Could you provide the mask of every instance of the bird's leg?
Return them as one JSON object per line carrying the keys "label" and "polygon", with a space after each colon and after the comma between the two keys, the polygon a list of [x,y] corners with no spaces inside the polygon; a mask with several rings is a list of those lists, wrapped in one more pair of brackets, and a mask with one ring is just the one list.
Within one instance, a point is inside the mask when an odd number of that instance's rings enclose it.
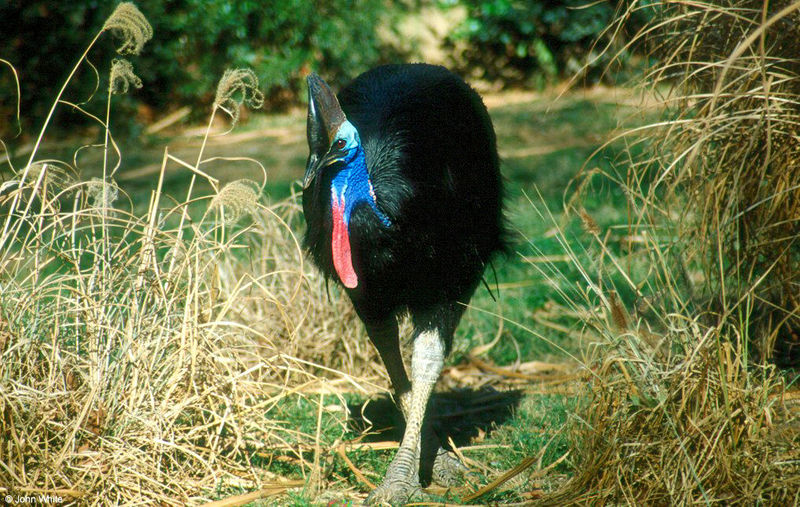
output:
{"label": "bird's leg", "polygon": [[412,374],[411,381],[411,391],[407,397],[401,395],[400,400],[406,399],[405,403],[407,408],[405,433],[401,444],[394,459],[390,464],[383,482],[369,495],[367,502],[373,504],[403,504],[419,489],[419,464],[422,428],[426,409],[431,393],[443,366],[445,350],[445,345],[439,330],[433,329],[420,332],[414,341],[411,365]]}
{"label": "bird's leg", "polygon": [[[436,434],[430,416],[423,421],[421,440],[420,467],[428,467],[421,475],[423,484],[430,480],[443,487],[451,487],[461,484],[469,469],[450,451],[443,447],[443,443]],[[411,408],[411,385],[404,370],[399,347],[392,347],[388,344],[383,348],[378,348],[391,379],[394,390],[396,403],[406,421],[408,420]],[[430,459],[432,463],[426,463],[425,459]]]}
{"label": "bird's leg", "polygon": [[[435,432],[430,414],[423,422],[421,437],[420,467],[428,467],[420,473],[424,485],[429,480],[443,487],[453,487],[462,483],[469,470],[453,453],[444,447],[444,442]],[[408,420],[411,401],[411,391],[397,395],[398,404],[405,419]]]}
{"label": "bird's leg", "polygon": [[[404,368],[399,339],[398,327],[396,318],[391,317],[381,320],[365,320],[366,328],[369,336],[380,355],[389,375],[393,389],[395,400],[405,420],[409,419],[412,398],[411,383]],[[468,470],[452,453],[443,448],[442,443],[434,432],[430,416],[423,421],[421,433],[421,449],[420,464],[424,469],[421,475],[424,481],[432,480],[439,485],[447,487],[460,484]],[[432,321],[425,321],[418,324],[424,327],[431,325]]]}
{"label": "bird's leg", "polygon": [[[393,387],[395,401],[405,420],[408,421],[411,409],[411,385],[404,367],[398,337],[397,320],[393,318],[384,321],[367,323],[367,330],[386,367]],[[434,431],[431,417],[427,417],[423,422],[421,437],[420,465],[422,469],[420,478],[424,484],[431,481],[445,488],[461,484],[469,470],[455,455],[444,447],[444,441],[439,438]],[[430,315],[418,315],[417,329],[435,326],[435,322],[444,323],[442,334],[447,342],[446,332],[452,338],[452,331],[455,327],[463,310],[461,304],[450,307],[444,307],[444,315],[437,313]]]}
{"label": "bird's leg", "polygon": [[396,401],[404,417],[406,416],[404,400],[410,399],[411,385],[404,367],[399,340],[397,318],[391,317],[379,322],[371,322],[366,324],[368,335],[379,353],[390,378]]}

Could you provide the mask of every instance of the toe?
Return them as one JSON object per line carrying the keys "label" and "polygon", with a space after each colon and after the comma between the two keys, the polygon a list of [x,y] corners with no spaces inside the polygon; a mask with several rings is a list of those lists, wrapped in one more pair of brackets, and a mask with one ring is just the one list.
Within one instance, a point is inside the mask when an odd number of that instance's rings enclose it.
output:
{"label": "toe", "polygon": [[371,492],[368,496],[366,500],[367,505],[378,506],[400,506],[405,504],[420,491],[419,485],[401,481],[385,481]]}
{"label": "toe", "polygon": [[432,480],[437,484],[444,487],[452,487],[457,486],[463,483],[466,476],[470,471],[456,456],[455,454],[444,449],[440,448],[434,461],[432,473]]}

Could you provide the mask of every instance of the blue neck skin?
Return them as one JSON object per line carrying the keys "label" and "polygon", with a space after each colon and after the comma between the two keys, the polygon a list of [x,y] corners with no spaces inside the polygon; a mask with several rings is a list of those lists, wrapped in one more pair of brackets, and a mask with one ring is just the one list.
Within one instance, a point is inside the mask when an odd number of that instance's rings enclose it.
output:
{"label": "blue neck skin", "polygon": [[343,162],[344,166],[333,178],[331,189],[333,202],[344,203],[345,207],[343,215],[344,223],[348,226],[351,214],[357,205],[366,202],[385,226],[390,226],[391,222],[387,216],[378,209],[375,194],[368,174],[365,153],[360,143],[355,143],[349,149],[348,154]]}

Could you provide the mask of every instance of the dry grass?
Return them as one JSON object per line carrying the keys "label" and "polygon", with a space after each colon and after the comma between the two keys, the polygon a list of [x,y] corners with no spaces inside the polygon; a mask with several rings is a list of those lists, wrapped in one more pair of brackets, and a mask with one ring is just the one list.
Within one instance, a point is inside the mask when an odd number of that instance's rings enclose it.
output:
{"label": "dry grass", "polygon": [[577,459],[576,474],[547,500],[553,503],[623,503],[639,505],[690,504],[702,503],[792,505],[800,501],[800,439],[798,391],[788,392],[782,379],[774,369],[749,365],[741,344],[728,341],[734,330],[710,328],[677,312],[664,317],[669,327],[653,334],[642,320],[634,327],[613,333],[617,326],[609,323],[615,302],[608,300],[609,309],[596,308],[594,326],[604,331],[592,367],[594,372],[583,392],[587,400],[577,414],[578,421],[573,426]]}
{"label": "dry grass", "polygon": [[[0,236],[0,476],[0,492],[46,492],[92,504],[141,503],[184,504],[210,498],[220,485],[274,491],[277,478],[250,463],[262,451],[292,453],[305,474],[311,467],[299,448],[311,449],[318,436],[305,434],[270,414],[286,397],[324,390],[335,393],[337,384],[374,393],[382,379],[354,377],[353,371],[369,371],[375,356],[360,334],[346,328],[343,316],[351,311],[341,298],[329,299],[321,279],[307,275],[300,246],[288,224],[298,222],[299,211],[293,200],[266,207],[260,202],[263,183],[233,182],[214,195],[196,196],[190,186],[184,200],[165,195],[162,183],[167,166],[181,167],[217,189],[218,181],[203,170],[202,146],[194,163],[173,157],[165,150],[158,181],[151,191],[148,212],[138,216],[114,177],[120,164],[111,167],[110,155],[119,154],[109,128],[113,92],[121,92],[118,62],[111,67],[105,121],[87,112],[104,130],[102,177],[85,181],[68,162],[35,160],[35,154],[62,94],[57,97],[29,160],[0,190],[3,229]],[[132,27],[150,27],[133,5],[127,4],[122,26],[112,16],[104,29],[120,30],[132,39],[122,47],[130,52],[146,42],[146,32],[129,34]],[[229,164],[252,164],[254,174],[266,174],[256,161],[231,158]],[[188,209],[206,208],[201,217]]]}
{"label": "dry grass", "polygon": [[[594,242],[588,252],[593,261],[581,267],[585,292],[574,304],[583,314],[584,331],[595,343],[585,362],[592,372],[584,403],[574,422],[575,448],[579,454],[575,476],[546,500],[552,503],[692,504],[697,503],[796,505],[800,500],[800,408],[798,392],[774,366],[797,361],[799,311],[800,172],[796,163],[800,98],[800,2],[677,2],[661,2],[652,25],[644,28],[638,40],[651,48],[660,63],[649,69],[644,83],[658,92],[669,86],[664,100],[672,119],[627,134],[631,157],[623,174],[608,170],[599,176],[621,187],[630,220],[614,232],[601,230],[588,212],[576,206],[576,213]],[[631,2],[623,16],[646,6],[644,2]],[[576,264],[582,264],[565,241],[565,247]],[[601,172],[595,169],[584,174],[586,181]],[[579,183],[579,192],[591,186]]]}
{"label": "dry grass", "polygon": [[[784,375],[772,365],[758,364],[747,351],[747,321],[710,324],[706,312],[692,302],[692,292],[683,281],[685,267],[669,248],[667,224],[629,226],[627,235],[619,237],[600,227],[585,209],[576,213],[592,243],[587,252],[577,253],[559,231],[564,249],[583,277],[575,286],[586,287],[570,300],[575,318],[581,325],[584,341],[591,343],[582,362],[589,374],[576,396],[583,400],[575,414],[570,427],[575,475],[543,498],[543,504],[616,504],[651,505],[700,503],[794,505],[800,500],[800,391],[787,385]],[[634,216],[652,217],[647,210],[630,200]]]}
{"label": "dry grass", "polygon": [[[358,342],[341,323],[342,304],[330,304],[319,281],[304,276],[302,254],[285,222],[298,212],[291,205],[256,206],[249,226],[227,231],[222,221],[204,219],[191,224],[192,237],[180,239],[175,224],[185,203],[164,209],[159,188],[154,191],[149,215],[139,218],[89,195],[90,182],[74,184],[70,189],[52,188],[45,169],[39,179],[13,191],[24,194],[23,203],[34,203],[29,211],[16,213],[13,224],[21,223],[20,237],[3,251],[0,274],[3,296],[0,377],[0,438],[6,443],[0,450],[0,483],[13,492],[32,488],[81,495],[90,503],[154,501],[179,504],[200,499],[220,484],[262,487],[272,478],[247,465],[256,453],[266,448],[291,453],[315,440],[269,415],[286,396],[308,392],[344,379],[358,386],[369,382],[314,365],[314,359],[355,371],[364,367],[358,361],[372,361],[372,354],[331,354],[331,343]],[[311,315],[315,323],[323,329],[306,324]]]}
{"label": "dry grass", "polygon": [[653,179],[635,198],[651,202],[650,213],[677,223],[682,257],[687,266],[699,265],[703,274],[694,300],[708,310],[709,323],[718,324],[747,316],[749,341],[763,360],[773,360],[783,365],[800,364],[800,223],[800,144],[800,2],[785,0],[768,2],[719,0],[712,2],[665,2],[657,19],[641,36],[660,63],[647,71],[646,85],[656,87],[671,86],[665,100],[674,117],[649,133],[651,156],[637,161],[639,178],[650,168]]}
{"label": "dry grass", "polygon": [[[319,433],[305,433],[275,415],[281,403],[299,396],[319,405],[309,419],[319,420],[324,410],[320,393],[374,392],[387,384],[364,335],[346,327],[353,309],[341,298],[328,298],[323,280],[308,272],[293,227],[300,218],[295,199],[265,207],[260,198],[267,172],[254,160],[231,157],[223,162],[251,166],[253,177],[220,188],[204,153],[210,130],[191,162],[165,152],[146,214],[136,215],[117,175],[120,155],[110,129],[113,92],[125,92],[110,68],[105,118],[87,113],[104,128],[102,177],[87,180],[68,162],[36,159],[39,144],[68,83],[102,32],[83,53],[55,101],[27,163],[0,187],[0,486],[0,492],[47,492],[89,503],[193,503],[216,497],[220,486],[258,491],[232,500],[245,501],[275,494],[292,485],[253,465],[253,458],[289,458],[309,480],[311,493],[325,487]],[[659,23],[641,34],[656,37],[666,63],[650,72],[651,83],[677,83],[666,100],[679,117],[644,131],[651,144],[645,159],[632,158],[627,174],[604,174],[623,188],[631,218],[621,238],[580,207],[576,214],[591,241],[589,264],[560,233],[566,256],[580,268],[582,297],[572,299],[571,314],[582,323],[582,338],[593,342],[584,359],[586,391],[568,393],[586,399],[573,418],[574,449],[568,452],[576,475],[542,498],[545,503],[741,503],[798,504],[800,487],[799,394],[764,360],[797,329],[798,170],[795,164],[798,42],[795,4],[771,2],[767,13],[746,2],[742,5],[669,2]],[[220,110],[232,118],[258,87],[250,73],[226,73],[224,92],[210,114],[209,127]],[[122,33],[125,50],[140,49],[150,36],[137,11],[129,11],[135,24],[104,27]],[[193,177],[183,197],[165,195],[162,181],[168,167],[189,171]],[[196,178],[206,179],[215,194],[196,195]],[[531,458],[493,483],[498,484],[536,461]],[[556,267],[530,265],[557,277]],[[750,345],[762,352],[755,362]],[[519,382],[534,379],[516,372]]]}

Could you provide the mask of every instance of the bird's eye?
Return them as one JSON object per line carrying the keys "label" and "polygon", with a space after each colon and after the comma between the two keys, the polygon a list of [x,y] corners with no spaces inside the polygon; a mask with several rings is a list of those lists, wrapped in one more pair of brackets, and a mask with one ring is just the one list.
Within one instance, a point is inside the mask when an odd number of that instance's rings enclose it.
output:
{"label": "bird's eye", "polygon": [[347,143],[344,139],[339,139],[334,142],[333,147],[334,149],[339,150],[344,149]]}

